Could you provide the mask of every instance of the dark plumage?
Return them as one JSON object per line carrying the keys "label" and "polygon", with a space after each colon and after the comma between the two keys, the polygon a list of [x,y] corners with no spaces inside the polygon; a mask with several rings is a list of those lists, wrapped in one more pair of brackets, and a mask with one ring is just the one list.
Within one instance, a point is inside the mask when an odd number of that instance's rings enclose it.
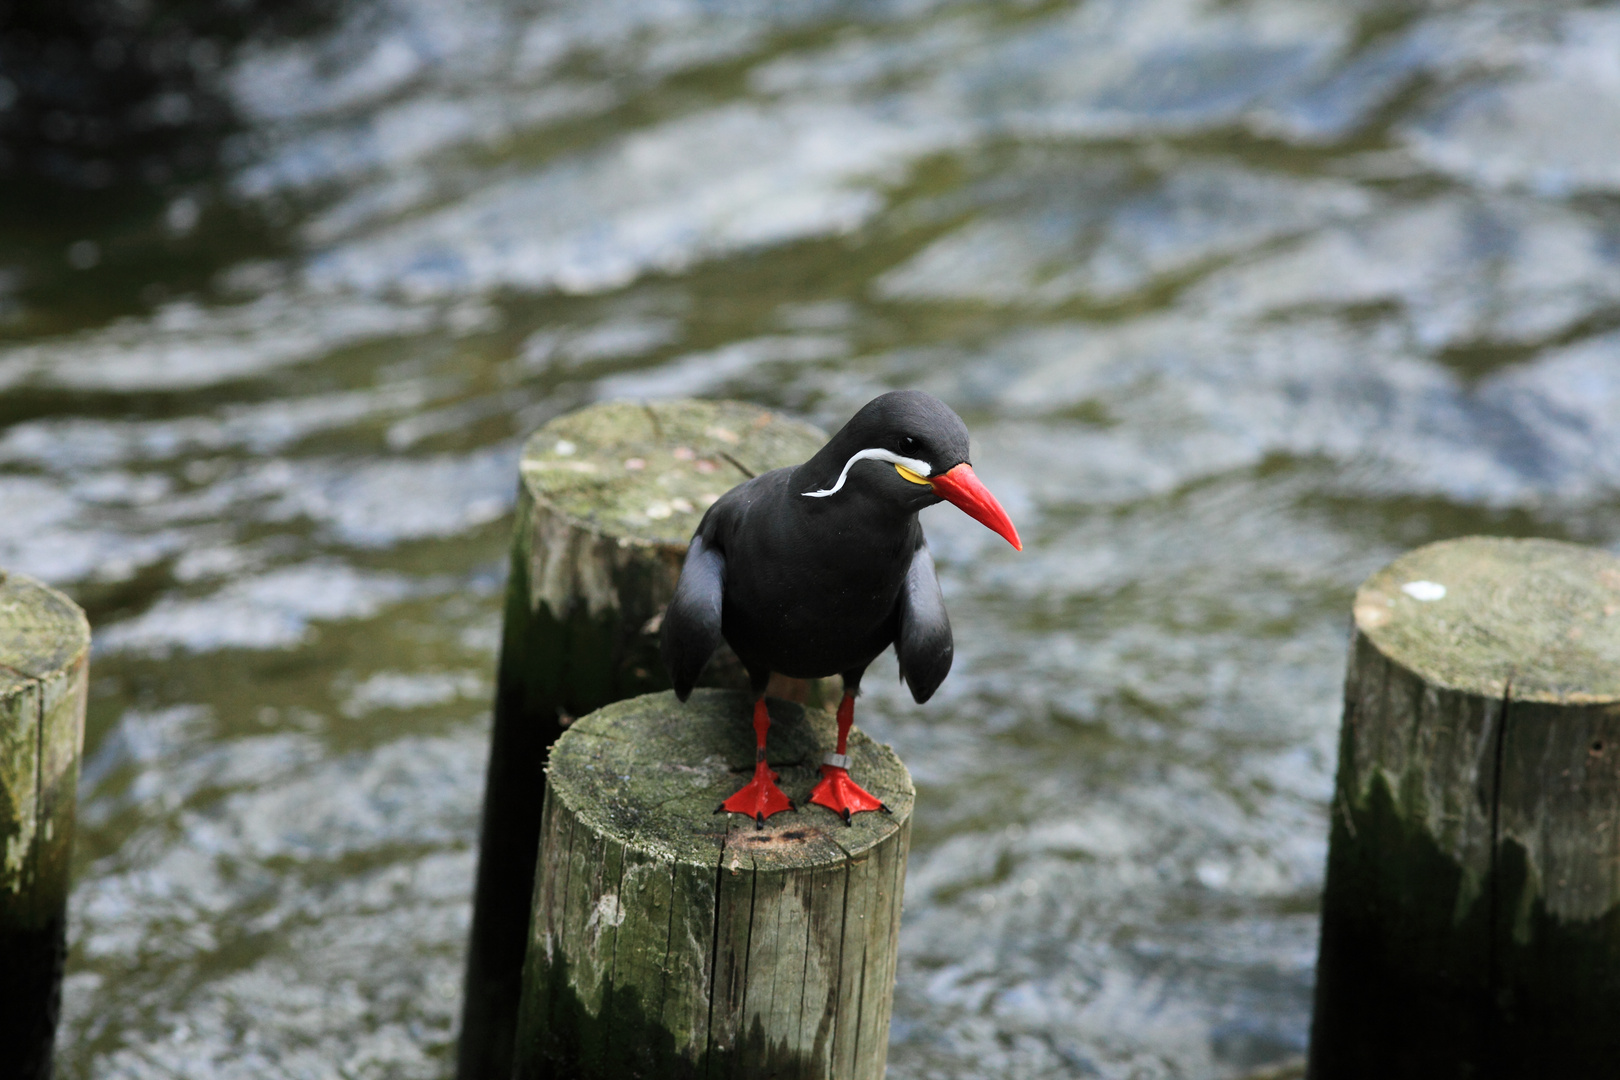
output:
{"label": "dark plumage", "polygon": [[843,675],[846,696],[840,706],[838,753],[830,756],[812,800],[844,815],[883,806],[849,780],[844,756],[855,696],[865,668],[893,643],[903,676],[918,703],[928,700],[949,672],[953,650],[950,624],[917,513],[948,499],[1020,547],[1010,520],[971,472],[967,427],[942,401],[920,391],[896,391],[870,401],[811,459],[798,467],[773,470],[729,490],[706,512],[691,542],[681,576],[662,625],[662,654],[678,696],[684,701],[722,637],[748,669],[754,693],[759,756],[755,780],[721,806],[759,820],[789,806],[764,761],[764,689],[773,671],[796,679]]}

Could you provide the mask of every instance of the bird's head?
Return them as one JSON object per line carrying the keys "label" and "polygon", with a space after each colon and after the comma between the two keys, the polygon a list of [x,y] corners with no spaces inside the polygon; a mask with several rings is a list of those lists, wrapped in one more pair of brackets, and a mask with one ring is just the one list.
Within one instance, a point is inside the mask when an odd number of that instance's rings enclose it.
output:
{"label": "bird's head", "polygon": [[812,458],[793,475],[804,497],[832,502],[840,497],[874,499],[911,513],[942,501],[948,501],[999,534],[1020,551],[1023,545],[1005,511],[975,475],[969,463],[969,436],[964,422],[942,401],[922,391],[892,391],[870,401]]}

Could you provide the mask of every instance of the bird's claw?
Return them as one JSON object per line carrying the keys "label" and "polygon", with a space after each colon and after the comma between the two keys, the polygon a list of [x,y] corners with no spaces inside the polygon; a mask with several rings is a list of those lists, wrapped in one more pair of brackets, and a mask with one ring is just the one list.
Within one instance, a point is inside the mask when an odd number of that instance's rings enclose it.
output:
{"label": "bird's claw", "polygon": [[720,805],[720,810],[743,814],[754,819],[758,828],[763,828],[765,819],[777,813],[796,808],[775,783],[776,774],[764,762],[760,762],[757,766],[752,780]]}
{"label": "bird's claw", "polygon": [[838,766],[822,765],[822,777],[811,794],[810,803],[824,806],[843,818],[846,826],[852,825],[853,813],[887,809],[881,801],[868,793],[851,779],[846,768]]}

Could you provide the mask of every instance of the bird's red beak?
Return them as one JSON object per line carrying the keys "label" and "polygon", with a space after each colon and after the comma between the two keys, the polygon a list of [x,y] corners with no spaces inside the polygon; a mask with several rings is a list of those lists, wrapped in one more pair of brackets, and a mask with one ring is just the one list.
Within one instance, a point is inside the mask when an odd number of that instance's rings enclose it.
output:
{"label": "bird's red beak", "polygon": [[967,463],[960,463],[944,473],[927,478],[935,493],[1003,537],[1017,550],[1022,551],[1022,545],[1015,528],[1004,510]]}

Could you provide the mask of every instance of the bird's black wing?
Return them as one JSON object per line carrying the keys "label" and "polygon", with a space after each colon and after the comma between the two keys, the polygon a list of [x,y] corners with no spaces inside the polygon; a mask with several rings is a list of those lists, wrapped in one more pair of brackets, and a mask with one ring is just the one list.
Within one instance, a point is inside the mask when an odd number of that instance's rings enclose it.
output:
{"label": "bird's black wing", "polygon": [[901,674],[918,703],[926,702],[944,680],[951,666],[953,655],[953,640],[949,621],[932,559],[925,542],[920,542],[913,555],[898,602],[899,626],[895,647]]}
{"label": "bird's black wing", "polygon": [[710,657],[720,643],[722,634],[722,601],[726,559],[719,548],[706,545],[700,533],[692,538],[674,595],[663,618],[661,629],[661,655],[679,699],[685,702]]}

